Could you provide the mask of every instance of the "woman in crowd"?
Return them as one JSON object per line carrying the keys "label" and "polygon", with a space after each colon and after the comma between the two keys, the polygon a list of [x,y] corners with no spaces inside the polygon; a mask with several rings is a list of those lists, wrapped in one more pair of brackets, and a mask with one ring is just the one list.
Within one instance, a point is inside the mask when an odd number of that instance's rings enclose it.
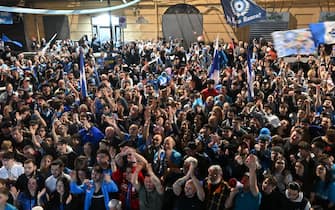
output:
{"label": "woman in crowd", "polygon": [[19,210],[31,210],[31,208],[38,205],[37,199],[38,191],[37,181],[35,177],[31,177],[28,181],[27,186],[27,191],[23,192],[19,192],[19,193],[16,199],[17,199],[16,202],[17,205]]}
{"label": "woman in crowd", "polygon": [[50,155],[44,155],[41,160],[40,165],[40,166],[39,170],[38,170],[42,177],[46,179],[48,177],[51,175],[50,169],[52,161],[53,161],[53,157]]}
{"label": "woman in crowd", "polygon": [[320,206],[324,209],[335,209],[335,183],[333,179],[331,170],[327,165],[320,163],[316,165],[315,173],[316,177],[313,187],[311,195],[311,202],[313,205]]}
{"label": "woman in crowd", "polygon": [[73,209],[74,206],[70,205],[72,204],[72,196],[70,193],[70,185],[69,180],[65,177],[60,177],[57,179],[56,186],[56,191],[50,194],[45,194],[45,189],[40,192],[39,193],[38,198],[41,203],[42,197],[43,196],[45,196],[44,199],[43,203],[44,209],[49,210],[68,210]]}
{"label": "woman in crowd", "polygon": [[292,177],[291,172],[285,167],[287,167],[286,164],[287,164],[284,158],[279,158],[275,160],[273,166],[272,175],[276,178],[277,182],[277,186],[279,191],[282,192],[284,192],[288,183],[292,181],[293,178]]}

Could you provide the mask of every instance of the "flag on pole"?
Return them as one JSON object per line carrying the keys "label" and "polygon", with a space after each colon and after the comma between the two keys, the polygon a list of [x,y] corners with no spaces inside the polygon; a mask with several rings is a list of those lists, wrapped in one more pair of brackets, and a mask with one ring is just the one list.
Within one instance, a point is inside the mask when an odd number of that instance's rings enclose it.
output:
{"label": "flag on pole", "polygon": [[254,73],[252,69],[251,60],[250,55],[251,57],[251,53],[249,49],[249,52],[247,54],[247,78],[248,94],[248,100],[249,102],[253,101],[254,97],[254,89],[253,85],[254,79]]}
{"label": "flag on pole", "polygon": [[50,46],[51,42],[56,38],[57,34],[58,33],[55,33],[45,46],[42,50],[43,55],[44,55],[46,51]]}
{"label": "flag on pole", "polygon": [[2,34],[2,38],[1,38],[3,42],[11,43],[21,48],[23,47],[23,44],[17,41],[11,40],[9,37],[4,34]]}
{"label": "flag on pole", "polygon": [[94,73],[96,82],[98,86],[99,86],[101,82],[100,79],[98,71],[94,62],[93,67]]}
{"label": "flag on pole", "polygon": [[85,98],[88,96],[87,89],[86,77],[85,72],[84,54],[84,53],[82,48],[80,48],[79,60],[80,74],[80,88],[82,97]]}
{"label": "flag on pole", "polygon": [[335,42],[335,21],[328,21],[330,22],[326,22],[311,24],[309,26],[311,32],[316,46],[317,46],[320,44],[334,44]]}
{"label": "flag on pole", "polygon": [[254,1],[250,0],[221,0],[221,4],[223,8],[227,23],[228,23],[233,26],[239,27],[247,25],[251,25],[250,24],[266,18],[266,11],[255,3]]}
{"label": "flag on pole", "polygon": [[218,85],[220,73],[220,65],[219,56],[219,52],[218,47],[219,49],[218,39],[218,35],[215,42],[215,47],[214,52],[212,64],[211,63],[209,74],[208,76],[209,78],[214,80],[216,85],[217,83]]}

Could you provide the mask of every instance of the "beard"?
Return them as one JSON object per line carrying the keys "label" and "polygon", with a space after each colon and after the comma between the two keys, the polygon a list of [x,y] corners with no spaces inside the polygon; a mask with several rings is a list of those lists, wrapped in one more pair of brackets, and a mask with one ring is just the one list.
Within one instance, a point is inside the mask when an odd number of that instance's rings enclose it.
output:
{"label": "beard", "polygon": [[215,185],[220,183],[221,181],[221,177],[219,177],[215,179],[209,179],[210,184]]}

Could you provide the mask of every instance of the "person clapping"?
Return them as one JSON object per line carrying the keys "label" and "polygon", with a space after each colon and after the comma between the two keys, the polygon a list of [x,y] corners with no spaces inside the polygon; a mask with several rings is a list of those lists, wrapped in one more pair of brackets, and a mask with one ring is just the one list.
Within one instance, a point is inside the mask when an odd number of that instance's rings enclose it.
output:
{"label": "person clapping", "polygon": [[186,175],[176,181],[173,185],[173,191],[176,196],[177,196],[177,200],[175,204],[175,210],[183,210],[192,209],[196,210],[197,209],[202,210],[204,206],[205,194],[204,190],[200,182],[196,177],[194,172],[197,166],[198,162],[195,158],[190,157],[188,157],[194,161],[190,161],[190,165],[186,174]]}

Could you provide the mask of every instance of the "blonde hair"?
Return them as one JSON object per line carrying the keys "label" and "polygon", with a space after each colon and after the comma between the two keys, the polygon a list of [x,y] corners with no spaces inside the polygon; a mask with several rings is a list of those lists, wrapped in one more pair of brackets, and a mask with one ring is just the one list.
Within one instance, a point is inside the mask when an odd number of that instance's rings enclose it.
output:
{"label": "blonde hair", "polygon": [[8,140],[4,140],[1,145],[1,150],[8,151],[12,149],[13,149],[13,147],[12,142]]}

